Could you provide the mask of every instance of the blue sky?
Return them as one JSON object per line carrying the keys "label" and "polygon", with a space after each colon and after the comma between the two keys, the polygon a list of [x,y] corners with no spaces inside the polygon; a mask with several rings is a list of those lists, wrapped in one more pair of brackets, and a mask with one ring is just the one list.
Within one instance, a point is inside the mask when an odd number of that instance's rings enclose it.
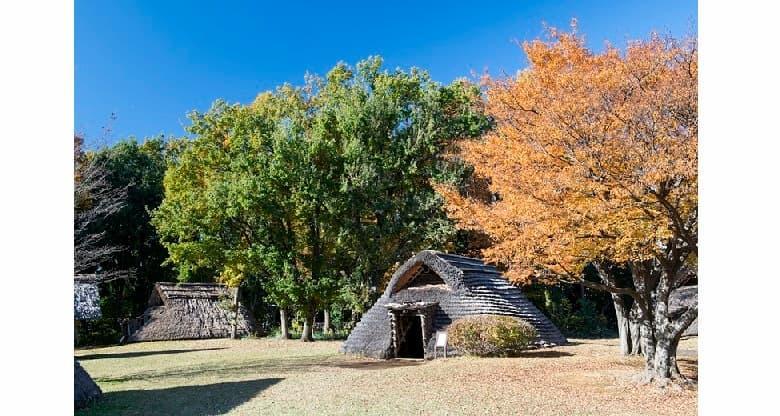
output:
{"label": "blue sky", "polygon": [[[445,83],[474,72],[513,73],[526,65],[523,54],[514,42],[533,39],[543,35],[543,22],[556,27],[568,27],[571,18],[577,18],[579,29],[593,49],[600,49],[606,40],[620,47],[629,39],[645,38],[652,30],[683,36],[696,31],[697,5],[695,1],[519,1],[337,2],[305,2],[173,1],[75,0],[75,132],[85,135],[89,146],[94,146],[130,136],[142,138],[160,134],[182,136],[188,121],[186,114],[192,110],[206,111],[218,97],[231,102],[248,103],[260,92],[284,83],[302,84],[305,72],[323,74],[340,60],[353,64],[370,55],[382,55],[388,68],[416,66],[427,70],[435,80]],[[107,125],[112,129],[107,136],[103,130]]]}

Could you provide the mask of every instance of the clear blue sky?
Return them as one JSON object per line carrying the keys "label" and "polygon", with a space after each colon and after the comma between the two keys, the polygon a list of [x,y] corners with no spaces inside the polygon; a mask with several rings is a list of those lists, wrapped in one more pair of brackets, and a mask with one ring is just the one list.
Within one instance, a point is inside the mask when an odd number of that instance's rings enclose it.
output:
{"label": "clear blue sky", "polygon": [[[297,2],[175,1],[75,0],[75,128],[92,146],[130,136],[141,138],[161,134],[181,136],[188,121],[186,114],[192,110],[206,111],[215,99],[247,103],[260,92],[286,82],[300,85],[306,72],[323,74],[340,60],[353,64],[370,55],[382,55],[388,68],[416,66],[427,70],[435,80],[445,83],[487,69],[491,74],[512,73],[525,66],[525,57],[513,41],[529,40],[543,35],[543,22],[565,29],[573,16],[592,49],[600,49],[606,41],[622,47],[626,40],[642,38],[654,30],[680,36],[696,31],[697,5],[695,1],[468,1],[426,1],[424,5],[401,1],[369,2]],[[103,126],[111,125],[110,140],[104,139]],[[113,112],[117,119],[109,121]]]}

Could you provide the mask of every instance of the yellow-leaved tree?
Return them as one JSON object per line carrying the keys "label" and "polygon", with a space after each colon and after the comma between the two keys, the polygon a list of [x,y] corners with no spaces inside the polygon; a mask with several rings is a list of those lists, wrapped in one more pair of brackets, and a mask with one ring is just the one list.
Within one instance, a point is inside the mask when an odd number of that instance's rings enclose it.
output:
{"label": "yellow-leaved tree", "polygon": [[[530,66],[509,79],[485,79],[487,110],[496,123],[493,132],[462,145],[457,155],[474,166],[475,183],[487,183],[492,198],[484,198],[484,190],[438,186],[438,191],[446,198],[450,215],[464,228],[486,233],[494,243],[482,253],[488,259],[507,267],[510,280],[525,281],[532,277],[583,282],[587,286],[609,291],[616,301],[624,297],[632,301],[641,345],[633,346],[645,355],[648,378],[664,382],[680,376],[676,363],[676,347],[682,333],[698,315],[697,302],[674,316],[669,309],[669,293],[695,275],[698,231],[697,162],[698,119],[697,96],[697,45],[694,39],[677,40],[652,34],[648,40],[629,43],[623,51],[608,45],[600,54],[589,50],[575,28],[570,32],[549,31],[549,38],[523,44]],[[590,263],[596,267],[602,282],[584,282],[582,269]],[[614,270],[617,266],[630,268],[633,282],[621,285]]]}

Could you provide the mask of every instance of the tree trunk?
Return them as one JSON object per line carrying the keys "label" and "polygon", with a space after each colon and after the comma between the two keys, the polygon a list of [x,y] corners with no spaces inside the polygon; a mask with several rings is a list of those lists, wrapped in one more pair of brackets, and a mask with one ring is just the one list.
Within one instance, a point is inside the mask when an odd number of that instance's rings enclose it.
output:
{"label": "tree trunk", "polygon": [[307,307],[304,316],[304,324],[301,339],[302,342],[314,342],[313,335],[314,314],[311,307]]}
{"label": "tree trunk", "polygon": [[238,321],[239,305],[238,299],[239,297],[239,289],[237,286],[234,291],[233,304],[233,318],[231,324],[231,333],[230,335],[231,339],[238,339],[237,328]]}
{"label": "tree trunk", "polygon": [[611,294],[616,314],[617,319],[620,350],[622,355],[630,355],[632,352],[632,342],[629,319],[629,313],[621,296],[617,294]]}
{"label": "tree trunk", "polygon": [[673,378],[682,378],[679,368],[677,364],[676,356],[679,343],[679,337],[678,337],[672,341],[670,362],[671,374]]}
{"label": "tree trunk", "polygon": [[[690,305],[680,314],[671,315],[669,307],[669,297],[672,291],[679,283],[677,276],[685,258],[672,246],[673,250],[665,257],[632,262],[630,265],[633,287],[619,287],[610,267],[605,267],[598,263],[593,263],[602,281],[602,285],[582,280],[586,286],[611,292],[618,318],[621,348],[622,353],[633,346],[633,354],[642,354],[645,358],[645,371],[643,375],[643,381],[667,385],[672,379],[682,378],[676,360],[677,347],[682,333],[698,317],[698,303]],[[633,303],[627,315],[623,295],[632,297]]]}
{"label": "tree trunk", "polygon": [[333,331],[332,330],[330,326],[330,316],[329,309],[326,307],[323,312],[324,317],[323,328],[323,334],[329,334]]}
{"label": "tree trunk", "polygon": [[640,313],[638,304],[635,301],[629,314],[629,320],[630,342],[632,346],[631,355],[642,355],[643,353],[641,346],[641,332],[639,318],[639,313]]}
{"label": "tree trunk", "polygon": [[668,329],[656,334],[656,340],[652,365],[648,370],[648,376],[650,380],[654,380],[665,384],[668,380],[681,378],[676,358],[677,348],[679,341],[679,336],[675,338]]}
{"label": "tree trunk", "polygon": [[653,367],[654,363],[655,349],[656,343],[651,319],[642,316],[640,319],[640,342],[646,364],[646,369],[649,370]]}
{"label": "tree trunk", "polygon": [[289,326],[287,312],[284,308],[280,308],[279,312],[280,314],[280,339],[290,339]]}
{"label": "tree trunk", "polygon": [[671,358],[676,352],[671,351],[671,342],[666,336],[658,338],[655,347],[655,351],[652,372],[653,377],[657,379],[667,379],[671,378],[671,368],[670,364]]}

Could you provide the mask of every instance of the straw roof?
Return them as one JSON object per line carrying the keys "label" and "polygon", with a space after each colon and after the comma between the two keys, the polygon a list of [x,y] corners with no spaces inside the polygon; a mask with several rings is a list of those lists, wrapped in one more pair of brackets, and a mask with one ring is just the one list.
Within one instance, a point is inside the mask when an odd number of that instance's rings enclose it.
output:
{"label": "straw roof", "polygon": [[[233,302],[232,291],[223,285],[212,283],[174,283],[161,282],[156,283],[149,301],[149,306],[142,317],[144,323],[128,337],[130,341],[145,341],[187,339],[225,338],[230,336],[234,314],[230,309]],[[244,337],[254,331],[254,319],[245,307],[240,306],[235,318],[237,322],[237,334]]]}
{"label": "straw roof", "polygon": [[388,358],[393,356],[390,313],[400,304],[412,304],[421,302],[426,305],[436,304],[432,311],[424,339],[427,344],[425,355],[432,355],[434,341],[432,335],[435,331],[444,330],[454,321],[465,316],[494,314],[519,317],[537,328],[538,336],[535,344],[539,346],[566,344],[566,340],[558,328],[529,301],[519,288],[510,284],[495,267],[485,264],[482,260],[434,251],[426,250],[415,255],[397,269],[383,294],[371,309],[367,311],[341,348],[342,352],[380,358]]}

